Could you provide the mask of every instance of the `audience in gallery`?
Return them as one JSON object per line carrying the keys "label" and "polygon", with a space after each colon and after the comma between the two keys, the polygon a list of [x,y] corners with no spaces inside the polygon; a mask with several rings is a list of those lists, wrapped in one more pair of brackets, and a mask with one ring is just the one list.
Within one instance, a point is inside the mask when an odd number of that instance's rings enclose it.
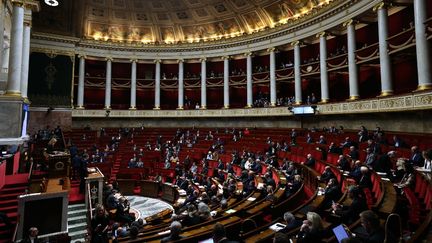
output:
{"label": "audience in gallery", "polygon": [[[133,156],[138,162],[147,151],[155,151],[159,145],[162,151],[162,158],[168,158],[169,163],[176,172],[176,185],[188,191],[188,195],[191,199],[184,205],[182,210],[187,210],[187,215],[193,219],[191,224],[188,218],[180,219],[182,225],[190,225],[211,220],[210,205],[225,205],[230,195],[234,195],[237,191],[236,184],[237,180],[242,180],[244,187],[241,195],[245,196],[257,190],[256,176],[263,175],[263,193],[268,200],[272,201],[274,190],[278,185],[268,173],[261,174],[262,164],[271,165],[279,151],[289,151],[297,142],[290,146],[285,142],[299,139],[301,131],[293,131],[298,134],[287,133],[286,141],[279,141],[271,137],[262,142],[266,144],[265,154],[245,149],[239,152],[232,151],[231,160],[225,163],[221,160],[217,161],[215,174],[222,186],[221,191],[213,184],[210,177],[200,177],[200,168],[208,167],[209,160],[214,158],[205,158],[201,161],[189,157],[183,161],[178,158],[179,152],[186,147],[188,138],[192,147],[199,141],[214,141],[209,150],[211,155],[221,155],[221,148],[227,141],[219,138],[218,133],[238,136],[238,141],[242,141],[243,136],[249,136],[250,132],[234,129],[221,132],[217,130],[209,131],[204,135],[194,128],[189,130],[179,130],[174,139],[158,138],[154,145],[149,140],[147,145],[130,143],[134,152],[141,151]],[[348,136],[343,143],[334,150],[330,147],[324,152],[340,154],[339,159],[344,159],[343,163],[338,160],[338,165],[348,171],[348,175],[356,180],[357,187],[349,189],[349,196],[352,201],[351,205],[346,206],[331,202],[338,201],[342,193],[338,182],[334,176],[324,174],[320,177],[326,184],[322,209],[331,208],[335,211],[332,215],[349,224],[357,219],[361,212],[368,208],[361,188],[372,188],[371,171],[381,170],[387,172],[386,176],[401,189],[405,187],[414,188],[415,184],[415,175],[413,167],[430,166],[431,150],[422,151],[416,146],[411,147],[411,157],[398,159],[394,170],[392,166],[398,155],[399,147],[394,150],[381,150],[384,143],[377,141],[385,136],[383,131],[378,127],[373,133],[361,134],[362,130],[367,129],[362,127],[358,134],[360,143],[356,145],[355,135]],[[302,186],[302,175],[293,162],[286,160],[274,167],[283,170],[287,180],[287,184],[285,197],[289,197]],[[105,156],[96,145],[86,150],[79,150],[71,143],[70,153],[75,155],[77,161],[83,161],[90,163],[93,156]],[[132,220],[120,217],[116,219],[126,225],[117,227],[111,226],[107,230],[123,235],[134,235],[135,229],[137,233],[141,230]],[[133,139],[133,129],[121,129],[118,136],[114,136],[111,141],[114,146],[108,145],[108,153],[115,153],[119,143]],[[311,219],[303,223],[299,235],[299,241],[315,236],[316,229],[320,229],[313,222],[318,221],[310,215]],[[337,129],[332,126],[319,131],[315,127],[309,130],[310,134],[323,132],[318,136],[325,141],[325,134],[339,134],[343,129]],[[110,201],[108,193],[106,202],[107,208],[119,208],[119,204],[125,200]],[[92,228],[96,236],[103,238],[105,233],[98,227]],[[242,170],[242,176],[236,178],[233,166],[239,166]],[[193,189],[196,182],[204,186],[205,191],[201,192]],[[76,174],[80,174],[81,162],[76,165],[72,164]],[[98,220],[104,220],[100,214],[96,214]],[[326,167],[324,173],[331,171],[331,167]],[[358,153],[366,153],[364,160]],[[308,160],[315,159],[312,155],[308,154]],[[316,145],[321,147],[324,143],[318,141]],[[344,148],[349,148],[348,154]],[[367,146],[363,146],[357,149],[360,144]],[[370,234],[376,234],[371,230]]]}

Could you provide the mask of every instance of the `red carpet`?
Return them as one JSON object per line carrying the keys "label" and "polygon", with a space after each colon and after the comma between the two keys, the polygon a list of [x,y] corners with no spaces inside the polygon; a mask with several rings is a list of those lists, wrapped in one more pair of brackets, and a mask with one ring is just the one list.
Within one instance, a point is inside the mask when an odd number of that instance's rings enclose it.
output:
{"label": "red carpet", "polygon": [[85,196],[84,194],[80,194],[79,191],[79,181],[71,181],[71,188],[69,192],[69,204],[81,203],[84,202]]}

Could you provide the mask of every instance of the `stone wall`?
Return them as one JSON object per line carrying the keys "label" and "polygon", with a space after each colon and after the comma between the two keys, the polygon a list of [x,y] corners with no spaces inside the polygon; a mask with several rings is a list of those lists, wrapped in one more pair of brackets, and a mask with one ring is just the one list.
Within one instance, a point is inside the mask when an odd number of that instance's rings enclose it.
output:
{"label": "stone wall", "polygon": [[48,108],[30,108],[29,122],[28,129],[28,134],[33,134],[39,130],[47,127],[48,125],[52,129],[59,125],[61,126],[63,131],[67,131],[71,129],[72,125],[72,117],[70,109],[63,109],[55,108],[54,110],[48,111]]}

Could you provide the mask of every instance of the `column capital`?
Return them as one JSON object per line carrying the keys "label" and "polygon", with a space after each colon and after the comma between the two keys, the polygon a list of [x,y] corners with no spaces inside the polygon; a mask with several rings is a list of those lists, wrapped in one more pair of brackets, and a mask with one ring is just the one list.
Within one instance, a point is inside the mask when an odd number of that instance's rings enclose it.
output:
{"label": "column capital", "polygon": [[163,61],[161,59],[156,59],[153,61],[155,64],[160,63]]}
{"label": "column capital", "polygon": [[105,59],[107,62],[110,61],[112,62],[113,60],[113,58],[109,56],[110,57],[106,57]]}
{"label": "column capital", "polygon": [[184,61],[184,59],[177,59],[177,63],[183,63]]}
{"label": "column capital", "polygon": [[316,37],[320,38],[321,37],[327,37],[328,35],[328,33],[324,31],[319,33],[318,34],[317,32]]}
{"label": "column capital", "polygon": [[348,20],[343,23],[343,27],[346,27],[350,25],[354,25],[357,24],[357,21],[352,19],[350,19]]}
{"label": "column capital", "polygon": [[389,4],[391,3],[385,2],[387,1],[383,1],[379,3],[374,6],[373,9],[374,12],[378,11],[380,9],[386,8],[391,5]]}
{"label": "column capital", "polygon": [[249,52],[244,53],[244,56],[248,57],[249,56],[253,56],[253,53],[249,51]]}
{"label": "column capital", "polygon": [[203,57],[198,60],[201,62],[206,62],[207,60],[207,58],[205,57]]}
{"label": "column capital", "polygon": [[295,41],[291,43],[291,46],[295,46],[300,45],[300,41]]}
{"label": "column capital", "polygon": [[33,12],[39,12],[40,10],[40,3],[38,1],[30,0],[27,0],[23,1],[25,9],[29,10]]}
{"label": "column capital", "polygon": [[87,57],[85,54],[81,53],[79,53],[78,56],[78,58],[82,58],[86,59]]}
{"label": "column capital", "polygon": [[229,60],[230,58],[230,56],[222,56],[221,59],[224,60]]}
{"label": "column capital", "polygon": [[12,5],[15,6],[23,7],[24,5],[24,0],[11,0]]}
{"label": "column capital", "polygon": [[270,52],[274,52],[278,50],[274,47],[271,47],[266,50],[266,51],[270,53]]}
{"label": "column capital", "polygon": [[138,59],[137,58],[131,58],[130,61],[132,63],[136,62],[134,63],[138,62]]}

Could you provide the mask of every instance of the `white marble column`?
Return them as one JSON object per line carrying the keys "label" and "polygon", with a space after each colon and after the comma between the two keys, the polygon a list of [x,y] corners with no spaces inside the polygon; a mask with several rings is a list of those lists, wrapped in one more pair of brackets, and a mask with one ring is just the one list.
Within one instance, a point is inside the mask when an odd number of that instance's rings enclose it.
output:
{"label": "white marble column", "polygon": [[10,50],[8,74],[7,90],[7,94],[12,95],[21,96],[21,77],[22,61],[23,41],[22,41],[24,29],[24,12],[23,1],[12,1],[13,7],[12,25],[11,34]]}
{"label": "white marble column", "polygon": [[206,58],[202,58],[201,61],[201,109],[206,109],[207,107],[207,102],[206,97],[207,99],[206,90],[206,77],[207,79],[206,70]]}
{"label": "white marble column", "polygon": [[327,103],[329,100],[329,90],[328,81],[327,60],[327,48],[326,37],[327,33],[323,32],[319,34],[318,34],[320,41],[320,68],[321,88],[321,103]]}
{"label": "white marble column", "polygon": [[250,52],[245,54],[246,56],[246,68],[247,90],[247,99],[246,108],[252,108],[253,104],[253,89],[252,70],[252,53]]}
{"label": "white marble column", "polygon": [[299,105],[300,104],[302,104],[302,94],[301,75],[301,71],[300,67],[301,63],[300,48],[300,42],[298,41],[296,41],[292,43],[292,44],[294,48],[294,64],[295,92],[295,103]]}
{"label": "white marble column", "polygon": [[105,109],[111,109],[111,94],[112,70],[112,61],[113,59],[111,57],[107,57],[106,60],[106,75],[105,94]]}
{"label": "white marble column", "polygon": [[178,78],[178,108],[176,109],[184,109],[184,61],[183,59],[179,59],[178,62],[179,67]]}
{"label": "white marble column", "polygon": [[30,9],[25,9],[25,19],[24,23],[23,40],[22,60],[21,79],[21,96],[27,100],[28,86],[29,64],[30,53],[31,21],[31,13],[32,13]]}
{"label": "white marble column", "polygon": [[136,78],[137,74],[136,75],[137,69],[137,59],[132,59],[131,62],[131,85],[130,104],[130,110],[136,110],[136,88],[137,82]]}
{"label": "white marble column", "polygon": [[227,109],[228,109],[230,104],[229,93],[229,58],[230,57],[226,56],[224,58],[223,56],[224,66],[224,103],[224,108]]}
{"label": "white marble column", "polygon": [[379,48],[380,65],[381,83],[381,96],[385,96],[393,94],[393,87],[391,77],[391,63],[390,56],[388,50],[388,45],[387,41],[388,35],[388,13],[386,3],[382,2],[373,9],[376,10],[378,15],[378,26]]}
{"label": "white marble column", "polygon": [[430,68],[430,55],[429,46],[427,38],[425,22],[427,19],[427,7],[426,0],[414,0],[414,12],[415,28],[416,50],[417,63],[418,81],[418,86],[417,90],[427,90],[432,88],[432,84]]}
{"label": "white marble column", "polygon": [[[1,0],[0,1],[0,20],[3,20],[1,21],[0,22],[0,49],[1,47],[0,54],[0,68],[4,68],[3,67],[4,60],[3,62],[4,51],[3,49],[5,45],[4,44],[4,35],[5,21],[4,21],[6,16],[5,11],[6,9],[5,4],[6,6],[5,1]],[[0,69],[0,73],[1,73],[3,69]],[[1,82],[1,78],[0,80]]]}
{"label": "white marble column", "polygon": [[276,63],[275,48],[271,48],[269,49],[268,49],[270,61],[270,105],[271,107],[275,107],[276,105],[277,94],[276,93]]}
{"label": "white marble column", "polygon": [[155,95],[154,108],[152,108],[156,110],[160,109],[160,100],[161,76],[161,60],[156,60],[154,61],[155,65]]}
{"label": "white marble column", "polygon": [[347,43],[348,59],[349,81],[349,100],[356,100],[360,98],[359,94],[358,85],[358,68],[356,62],[356,45],[355,28],[355,24],[352,19],[348,21],[343,24],[347,27]]}
{"label": "white marble column", "polygon": [[84,90],[85,72],[85,56],[83,55],[78,55],[79,59],[79,73],[78,82],[77,101],[77,109],[84,109]]}

